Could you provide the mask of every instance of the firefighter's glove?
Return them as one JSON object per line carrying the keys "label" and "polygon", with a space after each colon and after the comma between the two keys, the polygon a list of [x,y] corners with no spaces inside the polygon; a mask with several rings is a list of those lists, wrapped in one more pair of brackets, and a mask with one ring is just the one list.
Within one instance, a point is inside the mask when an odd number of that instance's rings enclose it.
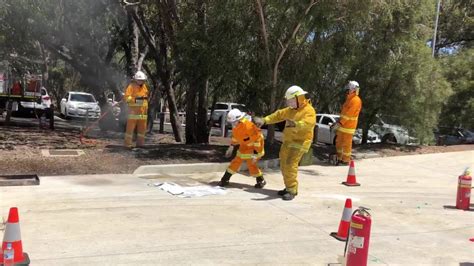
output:
{"label": "firefighter's glove", "polygon": [[296,122],[293,120],[286,120],[286,125],[284,126],[289,127],[296,127]]}
{"label": "firefighter's glove", "polygon": [[334,123],[334,124],[330,126],[330,128],[332,131],[336,131],[340,128],[341,124],[339,123]]}
{"label": "firefighter's glove", "polygon": [[252,161],[254,164],[257,163],[258,158],[257,155],[253,155],[251,161],[252,159]]}
{"label": "firefighter's glove", "polygon": [[225,154],[225,158],[230,158],[232,155],[234,148],[234,146],[230,145],[232,146],[229,146]]}
{"label": "firefighter's glove", "polygon": [[254,116],[253,121],[257,127],[261,127],[265,124],[265,120],[261,117],[255,117]]}

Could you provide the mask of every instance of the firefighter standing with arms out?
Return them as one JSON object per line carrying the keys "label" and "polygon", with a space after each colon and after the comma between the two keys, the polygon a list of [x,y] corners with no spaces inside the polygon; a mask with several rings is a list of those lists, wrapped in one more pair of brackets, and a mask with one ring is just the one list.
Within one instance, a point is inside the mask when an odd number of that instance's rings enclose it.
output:
{"label": "firefighter standing with arms out", "polygon": [[137,71],[133,77],[133,79],[126,89],[124,97],[128,107],[128,113],[126,130],[125,139],[125,146],[132,149],[132,142],[135,129],[137,130],[137,147],[144,145],[147,122],[148,96],[148,89],[145,83],[147,78],[145,74],[141,71]]}
{"label": "firefighter standing with arms out", "polygon": [[360,113],[362,105],[362,101],[358,95],[359,93],[359,83],[355,81],[351,81],[346,85],[347,94],[346,99],[342,107],[339,121],[331,127],[334,130],[336,130],[336,149],[337,161],[334,163],[337,165],[348,165],[351,159],[352,145],[352,139],[357,127],[359,113]]}
{"label": "firefighter standing with arms out", "polygon": [[236,156],[232,161],[218,185],[224,187],[228,185],[231,176],[239,171],[240,166],[244,161],[246,162],[251,176],[255,176],[256,180],[255,188],[262,188],[265,186],[266,182],[261,171],[258,167],[257,164],[259,160],[264,154],[264,139],[260,129],[246,117],[246,114],[237,109],[232,109],[227,116],[227,121],[231,123],[233,128],[232,131],[232,137],[231,144],[227,150],[225,156],[227,158],[231,157],[235,146],[239,146]]}
{"label": "firefighter standing with arms out", "polygon": [[313,139],[314,129],[316,122],[316,111],[312,106],[310,100],[305,97],[306,92],[300,86],[291,86],[285,93],[287,108],[281,109],[263,118],[255,118],[255,123],[259,126],[266,124],[273,124],[286,121],[285,128],[283,132],[283,143],[281,147],[279,156],[280,160],[280,166],[285,185],[285,189],[278,191],[278,195],[282,196],[282,200],[292,200],[298,193],[298,185],[297,174],[299,162],[304,154],[310,149]]}

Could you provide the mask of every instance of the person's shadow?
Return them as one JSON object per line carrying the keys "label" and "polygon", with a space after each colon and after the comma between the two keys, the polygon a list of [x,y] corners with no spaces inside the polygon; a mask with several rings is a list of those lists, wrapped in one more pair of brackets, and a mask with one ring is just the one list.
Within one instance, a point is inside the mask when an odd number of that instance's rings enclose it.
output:
{"label": "person's shadow", "polygon": [[[250,193],[261,194],[267,196],[264,198],[252,198],[252,200],[257,201],[265,201],[282,198],[276,193],[279,191],[263,188],[255,188],[253,185],[230,182],[228,186],[226,187],[231,188],[237,188]],[[213,186],[217,186],[218,185],[218,181],[214,181],[210,183],[209,184]]]}

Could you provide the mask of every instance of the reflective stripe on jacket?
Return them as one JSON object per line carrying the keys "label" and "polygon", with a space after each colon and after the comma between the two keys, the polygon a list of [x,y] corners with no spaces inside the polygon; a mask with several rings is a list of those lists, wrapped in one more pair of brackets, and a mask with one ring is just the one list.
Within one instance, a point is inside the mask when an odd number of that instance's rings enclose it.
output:
{"label": "reflective stripe on jacket", "polygon": [[283,109],[278,110],[272,114],[265,117],[264,119],[266,124],[273,124],[281,122],[287,120],[291,120],[295,122],[296,126],[294,127],[285,127],[283,134],[283,142],[288,143],[290,147],[303,150],[308,151],[312,143],[314,131],[314,129],[316,122],[316,112],[309,100],[305,100],[301,107],[297,109],[292,109],[288,107]]}
{"label": "reflective stripe on jacket", "polygon": [[[140,86],[132,82],[126,89],[124,96],[128,106],[129,119],[146,119],[146,115],[148,110],[148,101],[147,99],[148,95],[148,87],[144,84]],[[130,118],[134,115],[145,115],[145,117],[137,118]]]}

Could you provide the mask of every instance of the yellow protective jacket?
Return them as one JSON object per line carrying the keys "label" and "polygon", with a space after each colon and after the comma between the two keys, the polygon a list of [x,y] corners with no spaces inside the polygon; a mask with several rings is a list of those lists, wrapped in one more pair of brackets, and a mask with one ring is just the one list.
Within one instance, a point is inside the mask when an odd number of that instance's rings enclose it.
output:
{"label": "yellow protective jacket", "polygon": [[345,103],[344,103],[340,114],[340,118],[339,122],[341,126],[338,129],[341,133],[354,134],[357,127],[359,113],[360,113],[362,105],[362,101],[355,91],[347,96]]}
{"label": "yellow protective jacket", "polygon": [[148,87],[144,84],[140,86],[132,82],[127,88],[124,96],[126,101],[128,105],[128,119],[147,119],[148,99]]}
{"label": "yellow protective jacket", "polygon": [[296,123],[296,127],[285,127],[283,134],[283,142],[288,143],[290,148],[295,148],[300,149],[306,152],[308,151],[312,143],[314,133],[314,129],[316,122],[316,111],[312,106],[310,100],[305,100],[301,107],[297,109],[292,109],[288,107],[283,109],[278,110],[272,114],[265,117],[264,120],[266,124],[273,124],[287,120],[292,120]]}
{"label": "yellow protective jacket", "polygon": [[232,136],[231,145],[240,145],[237,155],[238,156],[243,159],[252,159],[252,156],[256,156],[258,159],[264,155],[264,139],[260,129],[252,122],[245,118],[244,117],[232,130]]}

